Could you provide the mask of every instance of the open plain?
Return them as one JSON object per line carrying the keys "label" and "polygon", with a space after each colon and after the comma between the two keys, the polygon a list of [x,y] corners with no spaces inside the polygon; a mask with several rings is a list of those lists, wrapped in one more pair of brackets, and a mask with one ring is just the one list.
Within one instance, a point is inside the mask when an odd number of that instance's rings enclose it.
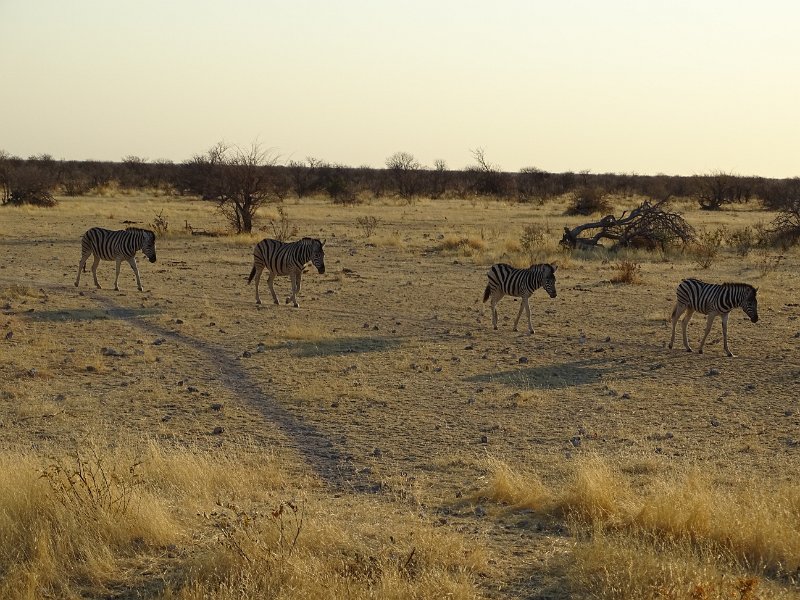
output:
{"label": "open plain", "polygon": [[[326,274],[305,273],[298,308],[270,303],[265,276],[261,283],[262,307],[247,282],[254,244],[282,222],[274,207],[259,214],[260,231],[249,236],[191,234],[222,231],[224,222],[212,203],[166,196],[120,194],[114,197],[64,197],[51,209],[1,207],[0,214],[0,479],[3,597],[201,598],[408,597],[431,598],[800,598],[800,253],[756,248],[743,257],[723,242],[708,268],[701,268],[692,249],[566,252],[557,247],[563,227],[583,220],[564,215],[565,203],[518,204],[478,200],[376,200],[347,208],[322,200],[286,201],[282,224],[295,235],[325,239]],[[716,282],[743,281],[758,286],[760,321],[753,325],[740,310],[731,314],[729,332],[734,358],[724,357],[718,319],[702,355],[667,348],[676,284],[689,275]],[[74,287],[82,233],[92,225],[121,230],[128,221],[149,229],[157,213],[168,221],[154,265],[139,257],[144,292],[137,291],[129,266],[122,264],[119,292],[112,290],[114,263],[102,262],[97,273],[103,289],[95,289],[89,272]],[[499,304],[499,330],[492,330],[490,308],[481,301],[490,264],[557,263],[557,299],[537,290],[530,301],[535,334],[511,331],[519,300],[506,297]],[[772,217],[753,203],[726,211],[703,212],[687,201],[675,205],[696,228],[734,230]],[[112,515],[107,529],[89,531],[82,547],[75,532]],[[696,314],[688,330],[696,346],[706,320]],[[632,281],[614,283],[625,261],[636,266]],[[278,277],[274,287],[283,300],[289,292],[288,278]],[[532,243],[520,243],[527,226],[540,234]],[[638,201],[619,197],[616,214]],[[66,513],[81,516],[68,528]]]}

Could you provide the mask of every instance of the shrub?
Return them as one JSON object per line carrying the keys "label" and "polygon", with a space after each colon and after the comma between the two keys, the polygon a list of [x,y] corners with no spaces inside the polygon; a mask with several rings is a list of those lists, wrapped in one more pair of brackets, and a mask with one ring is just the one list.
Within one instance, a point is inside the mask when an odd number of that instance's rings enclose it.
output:
{"label": "shrub", "polygon": [[705,229],[698,231],[694,242],[691,247],[691,251],[695,263],[703,269],[707,269],[712,265],[718,254],[721,242],[725,239],[726,233],[724,228],[713,230],[709,230]]}
{"label": "shrub", "polygon": [[540,225],[533,224],[524,226],[522,235],[520,239],[520,246],[530,257],[534,256],[538,248],[542,246],[545,240],[546,228]]}
{"label": "shrub", "polygon": [[571,204],[567,210],[567,215],[589,215],[599,213],[608,213],[612,211],[613,207],[609,200],[605,191],[601,188],[593,186],[584,186],[575,193]]}
{"label": "shrub", "polygon": [[732,230],[727,237],[727,242],[735,251],[738,256],[747,256],[757,242],[756,235],[752,227],[746,226],[741,228]]}
{"label": "shrub", "polygon": [[631,260],[624,260],[619,263],[616,266],[617,273],[611,277],[611,283],[620,283],[633,284],[641,282],[640,272],[641,270],[641,265]]}
{"label": "shrub", "polygon": [[356,219],[357,224],[361,229],[367,238],[371,237],[375,230],[380,220],[376,217],[372,216],[363,216]]}

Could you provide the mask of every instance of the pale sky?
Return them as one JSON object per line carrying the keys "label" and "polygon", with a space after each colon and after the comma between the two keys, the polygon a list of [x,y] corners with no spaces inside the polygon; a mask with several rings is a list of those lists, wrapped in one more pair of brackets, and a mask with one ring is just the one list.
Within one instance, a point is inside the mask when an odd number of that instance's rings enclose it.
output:
{"label": "pale sky", "polygon": [[0,0],[0,150],[23,157],[45,153],[60,159],[118,161],[128,155],[181,162],[221,141],[248,148],[254,141],[274,150],[282,163],[312,157],[341,165],[384,167],[387,156],[405,150],[429,167],[438,158],[455,170],[474,163],[469,150],[482,147],[488,160],[508,172],[533,165],[544,170],[693,175],[718,170],[771,177],[800,176],[800,3],[794,1],[668,0],[435,1],[195,0]]}

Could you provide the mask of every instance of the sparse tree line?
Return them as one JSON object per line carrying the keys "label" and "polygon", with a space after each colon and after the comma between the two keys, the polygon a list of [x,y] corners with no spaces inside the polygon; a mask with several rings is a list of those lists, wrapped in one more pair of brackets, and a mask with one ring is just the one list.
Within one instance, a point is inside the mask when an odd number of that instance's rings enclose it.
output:
{"label": "sparse tree line", "polygon": [[181,163],[128,156],[117,162],[57,160],[45,153],[22,159],[0,149],[0,200],[4,204],[54,206],[56,194],[75,196],[102,192],[108,188],[160,190],[168,194],[194,196],[216,203],[236,231],[250,232],[258,207],[292,197],[328,196],[336,204],[354,204],[369,198],[397,197],[411,202],[416,198],[492,198],[510,201],[541,203],[566,196],[571,197],[569,213],[590,215],[611,213],[609,197],[640,196],[654,203],[673,197],[692,198],[703,210],[719,210],[730,204],[758,201],[766,208],[781,213],[774,223],[786,244],[800,240],[800,178],[774,179],[717,172],[702,175],[684,176],[575,172],[551,173],[531,166],[511,173],[490,162],[482,148],[472,150],[473,164],[459,170],[449,168],[444,160],[436,160],[432,166],[424,166],[409,152],[396,152],[386,159],[385,168],[349,167],[310,157],[281,164],[278,155],[256,143],[246,149],[219,143]]}

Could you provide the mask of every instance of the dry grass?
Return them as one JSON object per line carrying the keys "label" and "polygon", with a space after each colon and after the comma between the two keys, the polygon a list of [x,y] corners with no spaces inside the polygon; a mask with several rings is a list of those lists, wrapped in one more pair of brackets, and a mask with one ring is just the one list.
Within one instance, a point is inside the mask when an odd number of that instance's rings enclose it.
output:
{"label": "dry grass", "polygon": [[715,482],[708,474],[695,470],[672,475],[636,492],[628,481],[631,473],[654,472],[651,464],[645,469],[619,469],[598,456],[589,456],[577,462],[564,480],[547,486],[533,473],[516,469],[499,460],[489,460],[487,483],[474,497],[566,519],[582,544],[575,549],[575,561],[568,569],[574,590],[600,598],[659,597],[682,598],[727,598],[738,591],[745,597],[792,597],[780,583],[791,581],[800,568],[800,486],[795,482],[778,484],[760,481]]}
{"label": "dry grass", "polygon": [[[2,207],[0,236],[0,428],[3,597],[264,597],[266,587],[281,597],[451,597],[759,598],[796,596],[798,529],[798,350],[800,256],[795,248],[779,254],[758,248],[741,257],[742,236],[727,236],[705,270],[690,249],[565,252],[558,248],[559,230],[586,220],[564,215],[567,199],[541,205],[420,199],[412,204],[383,199],[353,208],[318,199],[287,203],[296,233],[326,239],[326,273],[304,276],[299,308],[255,304],[247,279],[255,242],[268,235],[205,237],[170,233],[188,221],[195,229],[224,232],[227,226],[211,203],[144,194],[119,194],[113,197],[64,198],[52,209]],[[758,284],[761,319],[755,325],[732,312],[729,333],[737,359],[724,358],[717,324],[702,356],[665,349],[676,284],[687,276]],[[121,274],[121,292],[73,284],[81,234],[92,224],[121,229],[124,219],[147,225],[160,212],[170,222],[155,264],[139,261],[146,293],[136,292],[130,271]],[[558,262],[558,299],[537,292],[530,300],[536,335],[512,334],[509,323],[518,307],[512,298],[496,333],[481,298],[488,264]],[[90,438],[111,481],[105,498],[129,498],[126,513],[78,495],[64,504],[55,485],[83,453],[85,467],[97,469]],[[679,203],[693,227],[737,232],[771,216],[746,205],[712,215]],[[612,285],[621,262],[635,264],[640,285]],[[381,220],[368,240],[355,217],[368,214]],[[638,202],[616,198],[615,215]],[[271,206],[259,224],[281,218]],[[279,278],[276,290],[285,296],[289,279]],[[105,263],[100,276],[108,281],[114,267]],[[38,478],[49,467],[60,479]]]}
{"label": "dry grass", "polygon": [[[349,593],[349,597],[477,598],[474,576],[488,568],[484,549],[455,534],[435,529],[410,514],[356,497],[334,503],[322,502],[312,483],[286,473],[273,457],[262,452],[213,454],[197,450],[168,449],[150,442],[138,455],[126,449],[84,443],[71,454],[44,460],[31,454],[7,453],[0,455],[0,541],[0,571],[5,573],[0,590],[4,599],[105,594],[123,582],[137,582],[158,596],[184,598],[228,597],[241,599],[270,597],[311,598]],[[164,581],[148,579],[149,565],[166,555],[172,555]]]}

